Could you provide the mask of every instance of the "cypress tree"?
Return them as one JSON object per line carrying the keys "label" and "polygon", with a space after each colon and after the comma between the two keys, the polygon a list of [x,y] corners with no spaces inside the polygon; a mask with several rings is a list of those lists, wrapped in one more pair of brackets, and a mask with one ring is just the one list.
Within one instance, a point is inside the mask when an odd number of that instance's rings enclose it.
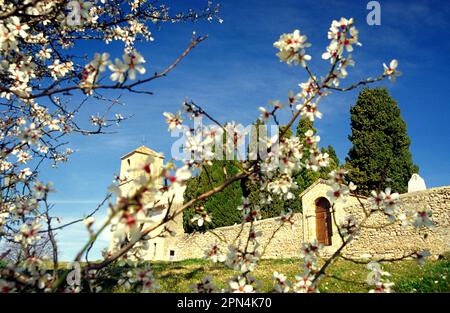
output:
{"label": "cypress tree", "polygon": [[[328,173],[335,169],[339,166],[339,160],[336,153],[335,149],[330,145],[326,148],[321,148],[321,153],[328,153],[330,157],[330,163],[328,167],[322,168],[316,172],[306,169],[302,169],[296,176],[296,181],[299,187],[299,193],[300,193],[307,188],[319,178],[328,179]],[[313,122],[308,119],[303,119],[303,118],[299,120],[297,127],[296,136],[303,141],[305,137],[305,133],[309,130],[313,130],[314,134],[318,131],[314,128]],[[305,149],[304,152],[304,159],[308,159],[310,156],[309,150]],[[306,146],[305,142],[302,143]]]}
{"label": "cypress tree", "polygon": [[[205,210],[212,216],[212,223],[205,223],[200,229],[197,224],[190,221],[195,213],[195,208],[191,207],[183,212],[183,229],[188,233],[230,225],[241,222],[241,212],[237,210],[237,207],[242,204],[242,190],[239,182],[234,182],[225,188],[223,191],[197,203],[195,207],[204,206]],[[237,169],[234,166],[231,161],[221,160],[213,160],[211,166],[205,166],[198,175],[192,178],[188,182],[184,194],[184,201],[187,202],[203,193],[208,191],[215,187],[221,185],[226,178],[226,175],[231,176],[237,173]]]}
{"label": "cypress tree", "polygon": [[407,133],[407,128],[397,104],[385,88],[378,88],[372,89],[366,88],[359,94],[356,104],[351,109],[351,128],[352,132],[349,138],[353,145],[349,151],[346,161],[346,166],[349,171],[348,178],[358,185],[358,194],[369,195],[372,190],[383,190],[387,187],[391,187],[393,191],[402,193],[407,191],[407,184],[412,174],[418,172],[418,167],[413,162],[409,148],[410,144],[410,139]]}

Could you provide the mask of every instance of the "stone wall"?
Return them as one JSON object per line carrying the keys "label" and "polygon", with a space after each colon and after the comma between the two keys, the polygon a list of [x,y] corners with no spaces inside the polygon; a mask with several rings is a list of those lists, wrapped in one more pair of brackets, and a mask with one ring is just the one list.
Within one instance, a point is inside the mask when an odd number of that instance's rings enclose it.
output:
{"label": "stone wall", "polygon": [[[292,228],[288,222],[276,232],[268,245],[269,239],[280,226],[280,222],[275,218],[266,219],[255,222],[255,230],[263,232],[261,236],[257,238],[261,246],[258,251],[261,252],[267,246],[263,258],[289,258],[298,257],[301,244],[303,240],[302,214],[298,213],[293,216],[294,224]],[[205,233],[199,233],[185,234],[178,238],[176,260],[195,258],[203,258],[207,249],[214,243],[218,244],[222,252],[227,252],[227,248],[237,237],[241,230],[242,225],[235,225],[213,229],[214,234],[209,232]],[[243,229],[240,238],[247,239],[249,227],[248,222]],[[223,238],[225,242],[220,241],[217,236]]]}
{"label": "stone wall", "polygon": [[[374,214],[367,223],[370,228],[364,228],[344,250],[344,255],[355,258],[396,258],[417,250],[427,249],[435,255],[450,251],[450,186],[400,195],[403,209],[416,209],[427,208],[433,210],[433,215],[431,219],[436,225],[433,229],[425,229],[418,231],[411,228],[404,228],[398,222],[381,229],[375,227],[387,223],[387,218],[381,214]],[[298,257],[302,242],[315,240],[315,220],[313,204],[315,199],[326,196],[329,186],[320,182],[302,195],[304,214],[295,214],[295,222],[292,228],[288,225],[283,226],[276,234],[267,247],[263,258],[291,258]],[[213,232],[220,237],[225,239],[226,243],[222,242],[213,233],[196,233],[177,236],[176,253],[175,260],[195,258],[203,258],[207,249],[214,243],[218,243],[222,251],[227,252],[227,245],[233,242],[241,230],[241,225],[216,228]],[[363,217],[363,213],[356,197],[352,196],[344,203],[336,204],[336,216],[338,220],[347,215],[352,214],[360,221]],[[276,217],[255,222],[257,231],[263,231],[259,241],[261,245],[260,252],[267,244],[269,239],[280,224]],[[332,245],[324,248],[324,256],[333,253],[340,244],[341,240],[334,224],[333,226]],[[240,238],[246,238],[250,226],[246,224]],[[359,197],[362,202],[366,202],[365,198]]]}
{"label": "stone wall", "polygon": [[[433,214],[431,219],[436,225],[431,229],[426,228],[419,230],[409,227],[405,228],[398,222],[380,229],[378,228],[365,228],[356,236],[354,241],[343,251],[345,255],[357,258],[365,257],[386,258],[397,258],[417,250],[428,249],[434,255],[438,255],[450,251],[450,186],[409,193],[400,195],[401,205],[401,210],[408,209],[416,210],[426,208],[432,210]],[[368,220],[367,226],[374,227],[387,222],[387,218],[381,214],[375,214]],[[355,216],[360,220],[364,217],[360,208],[357,204],[352,206],[345,207],[345,211]]]}

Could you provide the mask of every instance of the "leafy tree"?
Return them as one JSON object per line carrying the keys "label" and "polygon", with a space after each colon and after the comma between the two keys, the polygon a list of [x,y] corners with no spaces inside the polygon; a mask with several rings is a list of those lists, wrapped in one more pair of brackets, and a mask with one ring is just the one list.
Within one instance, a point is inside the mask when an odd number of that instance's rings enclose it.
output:
{"label": "leafy tree", "polygon": [[360,94],[355,105],[351,109],[351,123],[352,133],[349,138],[353,144],[346,159],[346,166],[349,170],[349,179],[358,185],[358,193],[368,195],[371,190],[379,190],[389,187],[398,192],[406,192],[408,181],[413,173],[418,173],[418,167],[413,163],[411,154],[409,149],[410,139],[407,133],[407,128],[396,101],[391,97],[385,88],[377,88],[373,89],[364,89]]}
{"label": "leafy tree", "polygon": [[[281,199],[272,195],[272,201],[269,203],[261,204],[261,198],[267,198],[267,194],[263,197],[264,190],[261,190],[261,185],[251,180],[247,180],[244,187],[248,190],[249,194],[248,198],[251,204],[259,205],[262,219],[280,216],[283,211],[292,210],[296,212],[300,212],[301,208],[301,200],[297,196],[295,199],[287,200]],[[279,133],[285,132],[284,138],[290,138],[294,135],[290,127],[286,130],[285,130],[287,126],[283,125],[284,126],[280,126]],[[259,127],[260,123],[258,120],[255,125]]]}
{"label": "leafy tree", "polygon": [[[260,205],[261,194],[260,185],[248,179],[242,186],[237,182],[229,186],[221,193],[200,202],[197,206],[203,206],[212,218],[212,223],[207,223],[201,227],[190,222],[195,213],[195,208],[190,208],[183,212],[183,225],[185,232],[189,233],[197,231],[232,225],[241,222],[242,218],[241,212],[237,210],[237,207],[242,204],[243,188],[247,190],[250,203],[259,205],[262,218],[268,218],[278,216],[284,211],[291,209],[298,212],[301,207],[300,199],[295,199],[287,201],[275,198],[272,203],[264,205]],[[189,180],[184,195],[185,202],[186,202],[211,189],[223,183],[226,177],[225,172],[229,175],[234,175],[237,171],[231,161],[221,161],[213,160],[211,166],[207,166],[203,167],[199,174]],[[289,128],[286,133],[286,137],[291,137],[293,132]],[[259,120],[255,122],[256,129],[263,124]],[[285,126],[280,126],[280,132],[283,132]],[[257,138],[256,134],[251,135]]]}
{"label": "leafy tree", "polygon": [[[242,204],[242,190],[239,182],[235,182],[227,187],[221,192],[214,195],[205,200],[199,202],[196,207],[203,206],[208,213],[212,218],[212,223],[207,223],[201,228],[196,224],[190,222],[195,213],[195,206],[183,211],[183,225],[185,232],[190,233],[194,231],[210,229],[230,225],[241,222],[241,213],[236,208]],[[188,181],[184,195],[185,202],[195,198],[201,194],[209,190],[222,184],[228,175],[232,175],[236,174],[237,170],[231,161],[214,160],[210,166],[204,166],[197,176],[193,177]]]}
{"label": "leafy tree", "polygon": [[[323,168],[316,172],[308,169],[304,169],[300,171],[296,177],[296,181],[299,188],[298,192],[299,194],[307,188],[318,179],[322,178],[326,179],[328,177],[328,173],[339,166],[339,162],[340,163],[335,150],[330,144],[327,148],[321,148],[322,153],[328,153],[330,157],[330,166]],[[315,134],[317,131],[314,127],[313,122],[308,119],[302,118],[297,125],[296,136],[303,140],[305,139],[305,134],[308,130],[312,130]],[[304,154],[306,159],[310,158],[310,154],[309,150],[305,149]],[[299,205],[301,206],[301,201]]]}
{"label": "leafy tree", "polygon": [[329,157],[330,157],[330,167],[333,168],[338,168],[340,164],[340,161],[334,148],[330,145],[326,148],[327,149],[323,148],[322,151],[328,153]]}

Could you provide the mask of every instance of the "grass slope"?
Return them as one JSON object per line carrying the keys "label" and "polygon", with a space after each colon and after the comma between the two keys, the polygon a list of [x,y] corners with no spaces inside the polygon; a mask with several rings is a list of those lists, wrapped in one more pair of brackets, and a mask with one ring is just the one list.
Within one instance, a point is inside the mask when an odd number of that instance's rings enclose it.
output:
{"label": "grass slope", "polygon": [[[205,275],[211,275],[216,286],[223,288],[227,288],[227,281],[237,273],[220,264],[216,264],[203,260],[187,260],[178,262],[151,262],[150,265],[161,287],[157,292],[192,292],[190,285],[199,282]],[[450,283],[449,279],[450,269],[450,259],[431,261],[420,267],[413,259],[394,263],[382,263],[383,269],[392,274],[391,280],[395,283],[394,292],[450,292]],[[329,268],[328,273],[331,277],[324,278],[320,286],[320,292],[349,293],[364,293],[372,289],[365,282],[368,271],[364,265],[342,260],[339,260]],[[300,260],[296,259],[285,259],[283,260],[264,260],[260,262],[253,274],[261,283],[259,292],[271,292],[273,288],[272,274],[275,270],[286,275],[290,281],[295,281],[294,276],[301,273]],[[110,291],[117,292],[127,292],[119,287],[115,287]]]}

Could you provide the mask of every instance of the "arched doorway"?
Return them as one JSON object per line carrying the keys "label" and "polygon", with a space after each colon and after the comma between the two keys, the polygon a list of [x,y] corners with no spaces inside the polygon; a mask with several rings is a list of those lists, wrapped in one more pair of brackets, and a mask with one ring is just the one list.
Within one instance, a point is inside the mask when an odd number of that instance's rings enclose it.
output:
{"label": "arched doorway", "polygon": [[316,230],[316,236],[318,243],[323,245],[328,246],[332,244],[332,220],[330,208],[331,206],[329,201],[326,198],[322,197],[315,200]]}

